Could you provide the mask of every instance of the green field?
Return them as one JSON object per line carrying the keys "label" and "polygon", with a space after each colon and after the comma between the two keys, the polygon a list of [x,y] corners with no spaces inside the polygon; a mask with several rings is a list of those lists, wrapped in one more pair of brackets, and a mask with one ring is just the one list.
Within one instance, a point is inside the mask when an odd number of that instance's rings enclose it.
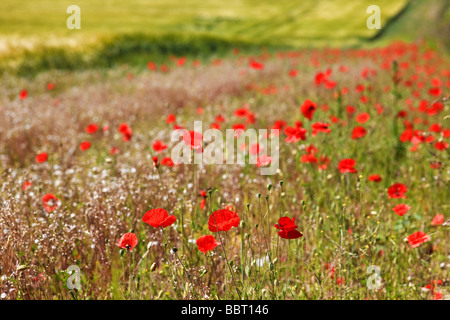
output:
{"label": "green field", "polygon": [[370,14],[366,12],[368,6],[375,3],[368,0],[353,2],[341,0],[272,1],[240,0],[223,1],[211,0],[205,3],[198,0],[155,0],[151,1],[135,0],[127,1],[109,0],[93,1],[81,0],[76,3],[81,8],[81,30],[69,30],[66,25],[69,15],[66,11],[73,1],[51,0],[37,1],[25,0],[6,3],[0,13],[0,73],[5,70],[22,75],[28,75],[49,69],[63,69],[70,70],[112,66],[118,63],[144,64],[148,61],[162,61],[170,55],[188,55],[203,59],[230,53],[230,48],[239,48],[250,52],[258,52],[262,45],[269,49],[293,49],[301,47],[361,47],[385,45],[393,39],[412,41],[423,39],[448,46],[448,37],[450,16],[449,3],[444,0],[419,1],[415,0],[381,0],[376,3],[381,9],[381,30],[366,28],[366,21]]}
{"label": "green field", "polygon": [[[82,0],[75,2],[81,8],[82,20],[82,28],[78,32],[66,29],[66,9],[74,1],[48,0],[39,2],[28,0],[8,3],[0,15],[0,24],[1,34],[8,37],[31,38],[36,41],[51,37],[69,39],[89,38],[120,33],[142,32],[155,34],[180,32],[199,35],[212,35],[229,39],[260,43],[269,43],[297,45],[312,40],[354,40],[373,37],[377,31],[366,29],[367,7],[374,2],[367,0],[355,2],[323,0],[315,1],[309,0],[305,1],[233,0],[229,1],[169,0],[94,1]],[[383,24],[399,12],[406,4],[407,0],[381,0],[376,3],[381,8]]]}

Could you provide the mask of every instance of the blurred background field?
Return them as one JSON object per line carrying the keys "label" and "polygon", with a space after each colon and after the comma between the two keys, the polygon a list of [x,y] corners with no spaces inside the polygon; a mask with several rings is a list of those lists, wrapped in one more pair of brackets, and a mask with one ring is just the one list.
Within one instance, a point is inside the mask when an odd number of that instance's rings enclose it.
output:
{"label": "blurred background field", "polygon": [[[3,70],[13,69],[20,74],[28,74],[47,69],[79,69],[95,66],[110,66],[118,62],[125,62],[137,65],[145,61],[164,59],[168,54],[197,56],[202,58],[220,54],[234,47],[250,50],[265,46],[269,48],[330,47],[354,47],[380,45],[394,39],[411,41],[421,39],[448,45],[449,33],[449,2],[444,0],[416,1],[403,0],[355,1],[333,0],[279,1],[259,0],[204,1],[194,0],[154,0],[150,1],[138,0],[123,1],[113,0],[88,1],[45,0],[41,1],[24,0],[2,3],[3,9],[0,13],[0,65]],[[81,8],[81,30],[70,30],[65,26],[68,15],[65,10],[74,3]],[[381,30],[366,28],[366,21],[369,16],[365,9],[374,3],[381,8]]]}

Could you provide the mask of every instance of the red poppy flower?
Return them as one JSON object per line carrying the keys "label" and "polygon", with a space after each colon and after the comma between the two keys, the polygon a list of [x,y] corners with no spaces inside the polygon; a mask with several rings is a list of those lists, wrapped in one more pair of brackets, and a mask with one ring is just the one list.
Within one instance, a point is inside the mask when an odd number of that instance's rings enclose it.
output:
{"label": "red poppy flower", "polygon": [[295,239],[299,238],[303,236],[299,231],[295,230],[295,229],[299,226],[295,225],[295,218],[293,217],[292,219],[288,217],[282,217],[278,220],[278,224],[275,224],[275,228],[280,229],[278,233],[281,238],[288,239]]}
{"label": "red poppy flower", "polygon": [[310,146],[309,144],[309,146],[305,148],[305,151],[309,154],[314,154],[318,152],[318,150],[315,146],[311,144]]}
{"label": "red poppy flower", "polygon": [[36,160],[39,164],[40,163],[47,161],[48,157],[48,154],[44,152],[39,154],[36,156]]}
{"label": "red poppy flower", "polygon": [[428,130],[431,132],[434,132],[439,133],[442,129],[440,125],[436,123],[435,123],[431,125]]}
{"label": "red poppy flower", "polygon": [[334,279],[335,271],[335,267],[330,263],[326,263],[325,265],[325,269],[329,272],[327,272],[328,276],[332,279]]}
{"label": "red poppy flower", "polygon": [[437,290],[434,294],[433,299],[436,300],[441,300],[443,298],[443,294],[441,292],[437,292]]}
{"label": "red poppy flower", "polygon": [[125,233],[119,240],[117,244],[120,248],[129,250],[130,251],[138,244],[138,240],[137,236],[133,233]]}
{"label": "red poppy flower", "polygon": [[425,289],[429,290],[433,293],[436,287],[443,284],[443,281],[439,279],[435,280],[431,280],[429,284],[424,287]]}
{"label": "red poppy flower", "polygon": [[314,81],[316,86],[320,86],[321,84],[325,83],[328,77],[328,75],[323,72],[318,72],[315,76]]}
{"label": "red poppy flower", "polygon": [[370,115],[367,113],[362,113],[358,115],[355,119],[358,123],[362,123],[361,124],[366,122],[370,119]]}
{"label": "red poppy flower", "polygon": [[97,132],[98,129],[98,125],[96,124],[90,124],[85,128],[85,132],[89,134],[93,134]]}
{"label": "red poppy flower", "polygon": [[252,155],[259,155],[264,149],[264,147],[257,143],[250,145],[249,149],[249,153]]}
{"label": "red poppy flower", "polygon": [[345,278],[343,277],[339,278],[338,276],[336,279],[337,286],[338,285],[344,285],[345,283]]}
{"label": "red poppy flower", "polygon": [[442,92],[441,88],[437,87],[434,87],[429,89],[429,94],[435,96],[439,96],[443,93]]}
{"label": "red poppy flower", "polygon": [[208,227],[211,232],[225,231],[229,231],[233,227],[238,227],[239,225],[240,219],[237,213],[227,209],[220,209],[211,214],[208,221]]}
{"label": "red poppy flower", "polygon": [[325,86],[326,88],[332,90],[330,89],[336,88],[334,87],[338,84],[337,83],[336,81],[331,81],[327,79],[325,82]]}
{"label": "red poppy flower", "polygon": [[244,108],[237,109],[234,113],[235,116],[243,118],[248,116],[249,112],[248,109],[247,109],[243,107]]}
{"label": "red poppy flower", "polygon": [[82,142],[80,145],[80,149],[83,151],[86,151],[87,150],[91,147],[91,143],[89,141],[84,141],[86,142]]}
{"label": "red poppy flower", "polygon": [[356,165],[356,161],[352,159],[344,159],[340,161],[338,165],[338,168],[341,173],[345,173],[347,172],[351,173],[355,173],[358,171],[353,167]]}
{"label": "red poppy flower", "polygon": [[434,226],[442,225],[444,222],[444,215],[442,214],[437,214],[433,219],[431,223]]}
{"label": "red poppy flower", "polygon": [[205,190],[201,190],[200,195],[202,198],[201,202],[200,203],[200,207],[202,211],[204,209],[206,204],[206,200],[207,194]]}
{"label": "red poppy flower", "polygon": [[430,168],[433,169],[439,169],[441,167],[442,163],[438,161],[432,161],[430,164]]}
{"label": "red poppy flower", "polygon": [[119,132],[123,134],[126,132],[129,127],[126,123],[123,123],[119,125]]}
{"label": "red poppy flower", "polygon": [[397,117],[402,118],[406,118],[407,115],[407,111],[403,110],[401,110],[397,113]]}
{"label": "red poppy flower", "polygon": [[125,123],[121,123],[119,127],[119,131],[123,136],[123,141],[127,142],[128,141],[131,139],[132,135],[132,131],[130,127]]}
{"label": "red poppy flower", "polygon": [[365,128],[361,126],[358,126],[354,128],[352,132],[352,139],[358,139],[364,137],[367,133],[367,132]]}
{"label": "red poppy flower", "polygon": [[239,130],[245,130],[246,128],[245,124],[237,123],[239,124],[234,124],[232,127],[232,129],[236,131]]}
{"label": "red poppy flower", "polygon": [[258,167],[265,166],[269,165],[272,161],[273,160],[272,157],[266,155],[262,155],[262,156],[257,157],[257,161],[256,166]]}
{"label": "red poppy flower", "polygon": [[219,116],[216,116],[215,121],[216,122],[225,122],[225,118],[221,115],[217,115]]}
{"label": "red poppy flower", "polygon": [[27,97],[27,89],[26,91],[25,89],[21,91],[20,94],[20,99],[23,100]]}
{"label": "red poppy flower", "polygon": [[407,187],[404,185],[400,183],[395,183],[389,187],[387,193],[388,191],[389,198],[408,198],[404,195],[407,191]]}
{"label": "red poppy flower", "polygon": [[178,64],[176,65],[180,67],[183,66],[186,62],[187,58],[186,57],[182,57],[178,59],[176,64]]}
{"label": "red poppy flower", "polygon": [[250,67],[257,70],[260,70],[264,68],[264,65],[261,63],[255,61],[251,61],[250,63]]}
{"label": "red poppy flower", "polygon": [[50,83],[47,84],[47,89],[49,90],[53,90],[54,88],[54,84],[50,82]]}
{"label": "red poppy flower", "polygon": [[215,238],[211,235],[204,235],[197,239],[196,243],[200,251],[206,254],[206,252],[210,251],[217,247],[217,246],[221,244],[220,242],[217,242]]}
{"label": "red poppy flower", "polygon": [[273,125],[272,128],[274,130],[280,130],[280,131],[287,125],[286,121],[282,120],[276,120]]}
{"label": "red poppy flower", "polygon": [[303,163],[317,163],[317,159],[314,154],[305,154],[304,156],[303,154],[300,160]]}
{"label": "red poppy flower", "polygon": [[355,91],[360,93],[364,91],[365,90],[365,86],[363,84],[359,84],[355,87]]}
{"label": "red poppy flower", "polygon": [[58,204],[58,200],[57,197],[52,194],[48,193],[49,194],[44,195],[42,199],[43,201],[44,206],[47,212],[50,212],[56,209]]}
{"label": "red poppy flower", "polygon": [[156,66],[154,62],[148,62],[147,66],[149,70],[153,70],[152,71],[156,70]]}
{"label": "red poppy flower", "polygon": [[247,116],[247,123],[255,123],[256,121],[256,119],[255,114],[249,112],[249,114]]}
{"label": "red poppy flower", "polygon": [[116,147],[112,147],[109,152],[111,156],[112,155],[115,155],[119,153],[121,151]]}
{"label": "red poppy flower", "polygon": [[332,115],[330,118],[333,123],[337,123],[341,120],[337,117]]}
{"label": "red poppy flower", "polygon": [[297,126],[295,127],[286,127],[284,131],[287,136],[288,137],[284,140],[289,143],[296,142],[300,140],[305,140],[307,131],[306,129]]}
{"label": "red poppy flower", "polygon": [[303,234],[296,230],[286,231],[282,230],[278,232],[278,233],[281,238],[288,239],[297,239],[303,236]]}
{"label": "red poppy flower", "polygon": [[419,247],[422,243],[427,242],[431,239],[425,232],[422,231],[418,231],[408,236],[407,239],[408,243],[414,248]]}
{"label": "red poppy flower", "polygon": [[24,191],[27,190],[30,186],[31,188],[32,183],[29,181],[25,181],[22,187],[22,188]]}
{"label": "red poppy flower", "polygon": [[295,217],[292,218],[292,219],[288,217],[281,217],[278,221],[278,222],[279,223],[275,224],[275,228],[285,231],[290,231],[295,229],[299,226],[295,225]]}
{"label": "red poppy flower", "polygon": [[377,182],[381,182],[382,180],[381,176],[377,174],[372,174],[374,175],[369,175],[368,180],[370,181]]}
{"label": "red poppy flower", "polygon": [[435,148],[436,149],[441,151],[446,150],[449,146],[449,144],[443,141],[440,141],[436,142],[434,146]]}
{"label": "red poppy flower", "polygon": [[206,199],[204,198],[203,198],[200,203],[200,208],[202,211],[205,207],[206,203]]}
{"label": "red poppy flower", "polygon": [[351,117],[352,116],[355,111],[356,113],[356,108],[354,106],[348,105],[350,106],[347,106],[346,110],[349,117]]}
{"label": "red poppy flower", "polygon": [[319,132],[323,132],[327,134],[331,132],[331,129],[329,129],[330,124],[328,123],[317,122],[312,125],[312,136],[317,136],[315,135]]}
{"label": "red poppy flower", "polygon": [[162,159],[161,164],[169,167],[173,167],[174,166],[174,162],[173,161],[170,157],[166,157]]}
{"label": "red poppy flower", "polygon": [[203,137],[201,133],[194,131],[186,131],[183,135],[183,140],[185,143],[187,145],[191,147],[191,149],[200,149],[202,146]]}
{"label": "red poppy flower", "polygon": [[313,115],[317,107],[315,103],[307,99],[304,102],[300,108],[300,109],[302,113],[307,119],[312,120]]}
{"label": "red poppy flower", "polygon": [[155,155],[152,159],[155,167],[158,167],[158,157],[156,156]]}
{"label": "red poppy flower", "polygon": [[411,207],[405,204],[398,204],[392,209],[397,215],[402,216],[408,211]]}
{"label": "red poppy flower", "polygon": [[163,228],[167,227],[171,225],[176,221],[176,217],[173,215],[169,216],[168,212],[165,210],[161,208],[155,208],[157,209],[152,209],[146,212],[143,218],[143,222],[147,223],[153,227],[158,228],[162,227]]}
{"label": "red poppy flower", "polygon": [[167,148],[167,144],[166,146],[162,141],[158,140],[156,140],[153,144],[153,148],[156,152],[160,153],[161,152],[165,149]]}
{"label": "red poppy flower", "polygon": [[291,71],[290,69],[289,75],[290,77],[294,77],[298,74],[298,70],[292,69]]}
{"label": "red poppy flower", "polygon": [[174,123],[176,120],[176,116],[174,114],[170,114],[167,116],[166,123],[171,124],[169,123]]}

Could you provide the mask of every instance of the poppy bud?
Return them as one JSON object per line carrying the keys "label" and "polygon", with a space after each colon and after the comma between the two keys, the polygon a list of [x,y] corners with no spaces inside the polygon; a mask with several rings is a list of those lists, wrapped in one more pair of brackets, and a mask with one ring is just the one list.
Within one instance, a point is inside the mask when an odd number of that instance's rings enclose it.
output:
{"label": "poppy bud", "polygon": [[152,264],[150,268],[150,271],[153,271],[151,272],[155,271],[156,267],[156,262],[152,263]]}
{"label": "poppy bud", "polygon": [[276,263],[277,265],[278,259],[278,258],[275,258],[273,261],[274,266]]}
{"label": "poppy bud", "polygon": [[269,265],[270,270],[273,271],[274,269],[274,264],[271,262]]}
{"label": "poppy bud", "polygon": [[245,221],[243,220],[241,220],[240,227],[243,228],[245,227]]}
{"label": "poppy bud", "polygon": [[259,193],[256,195],[258,199],[261,197],[261,194]]}
{"label": "poppy bud", "polygon": [[175,247],[173,247],[172,250],[175,254],[176,253],[178,252],[178,249]]}
{"label": "poppy bud", "polygon": [[155,155],[152,159],[155,167],[158,167],[158,157],[156,156]]}
{"label": "poppy bud", "polygon": [[270,200],[269,199],[269,196],[267,194],[265,197],[266,201]]}
{"label": "poppy bud", "polygon": [[248,212],[249,210],[250,204],[248,203],[246,204],[247,210]]}
{"label": "poppy bud", "polygon": [[200,274],[199,278],[202,278],[207,272],[206,268],[205,270],[202,270],[204,271]]}
{"label": "poppy bud", "polygon": [[272,187],[271,183],[270,185],[269,183],[267,186],[268,191],[270,191]]}
{"label": "poppy bud", "polygon": [[280,187],[283,187],[283,182],[284,184],[283,180],[281,180],[279,181]]}
{"label": "poppy bud", "polygon": [[233,261],[234,260],[231,260],[230,259],[229,264],[232,268],[234,263]]}
{"label": "poppy bud", "polygon": [[119,253],[122,258],[125,252],[124,248],[123,250],[122,248],[119,252]]}
{"label": "poppy bud", "polygon": [[279,282],[276,278],[274,281],[274,285],[276,286],[280,283]]}

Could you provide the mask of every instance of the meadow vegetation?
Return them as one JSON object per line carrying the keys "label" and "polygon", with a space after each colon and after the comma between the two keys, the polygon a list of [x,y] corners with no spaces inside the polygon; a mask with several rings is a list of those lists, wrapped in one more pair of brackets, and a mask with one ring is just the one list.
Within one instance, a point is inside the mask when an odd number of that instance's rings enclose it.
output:
{"label": "meadow vegetation", "polygon": [[[447,54],[423,46],[398,43],[380,49],[316,49],[270,53],[264,51],[250,57],[235,51],[226,59],[205,62],[173,56],[166,65],[149,63],[145,72],[127,66],[99,71],[53,71],[39,74],[33,81],[4,75],[2,79],[0,134],[2,143],[0,170],[2,177],[0,219],[0,291],[9,299],[432,299],[447,295],[449,255],[448,216],[448,108],[449,62]],[[280,168],[275,176],[261,176],[256,165],[170,165],[171,133],[175,124],[192,130],[193,120],[202,120],[205,125],[227,129],[239,124],[249,128],[280,128]],[[238,214],[239,225],[219,234],[208,230],[208,219],[214,211],[226,208]],[[177,220],[167,228],[155,228],[142,221],[146,211],[162,207]],[[280,237],[274,226],[282,216],[293,218],[303,237],[289,240]],[[69,265],[78,265],[82,272],[81,290],[69,290],[66,286]],[[212,235],[223,244],[203,255],[195,241],[203,235]],[[382,285],[379,290],[369,290],[367,268],[372,265],[380,266]],[[117,244],[122,236],[131,231],[139,241],[132,250],[120,249]],[[388,187],[399,182],[407,187],[406,198],[391,198]],[[427,234],[419,243],[404,240],[419,230]],[[307,114],[301,107],[308,99],[315,104],[315,113]],[[406,204],[410,211],[397,213],[392,209],[398,204]],[[357,164],[346,169],[340,162],[352,158]]]}

